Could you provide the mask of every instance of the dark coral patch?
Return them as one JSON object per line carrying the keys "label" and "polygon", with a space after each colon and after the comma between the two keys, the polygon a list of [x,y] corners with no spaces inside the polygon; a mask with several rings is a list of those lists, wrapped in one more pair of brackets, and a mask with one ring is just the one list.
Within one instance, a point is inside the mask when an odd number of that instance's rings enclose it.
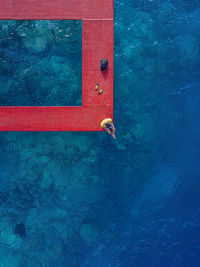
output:
{"label": "dark coral patch", "polygon": [[16,224],[15,227],[14,233],[18,235],[22,238],[25,238],[26,236],[26,227],[24,223],[18,223],[20,224]]}

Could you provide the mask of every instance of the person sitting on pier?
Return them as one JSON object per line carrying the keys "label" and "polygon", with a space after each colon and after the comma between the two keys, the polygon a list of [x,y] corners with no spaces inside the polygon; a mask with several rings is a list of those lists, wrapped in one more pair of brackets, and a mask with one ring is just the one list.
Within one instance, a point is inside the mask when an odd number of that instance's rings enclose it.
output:
{"label": "person sitting on pier", "polygon": [[108,133],[115,139],[116,139],[115,134],[115,128],[112,122],[112,119],[111,118],[108,118],[104,119],[101,123],[101,127],[105,129],[104,130]]}

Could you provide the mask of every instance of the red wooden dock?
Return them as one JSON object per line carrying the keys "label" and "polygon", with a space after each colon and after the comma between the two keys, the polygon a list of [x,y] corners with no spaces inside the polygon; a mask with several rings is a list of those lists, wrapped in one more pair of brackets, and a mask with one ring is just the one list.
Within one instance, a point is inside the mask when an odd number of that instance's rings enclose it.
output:
{"label": "red wooden dock", "polygon": [[[107,117],[113,118],[113,0],[0,0],[0,19],[46,19],[50,20],[55,19],[67,19],[82,20],[82,106],[78,107],[60,106],[60,107],[22,106],[0,106],[0,131],[101,131],[100,122]],[[109,62],[108,69],[104,74],[100,70],[100,59],[107,58]],[[94,88],[97,82],[103,90],[103,94],[99,95]]]}

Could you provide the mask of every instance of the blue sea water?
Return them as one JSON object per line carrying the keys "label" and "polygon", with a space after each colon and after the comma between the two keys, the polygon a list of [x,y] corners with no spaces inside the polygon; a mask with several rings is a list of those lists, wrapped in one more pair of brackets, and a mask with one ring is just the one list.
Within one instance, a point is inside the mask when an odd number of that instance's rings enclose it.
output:
{"label": "blue sea water", "polygon": [[81,105],[82,67],[82,22],[78,20],[64,20],[58,21],[34,20],[30,21],[18,20],[6,20],[8,21],[0,20],[0,66],[1,70],[0,77],[0,105],[3,106],[59,106]]}
{"label": "blue sea water", "polygon": [[[58,267],[200,267],[200,261],[200,144],[200,119],[200,70],[199,32],[200,26],[200,4],[198,0],[134,0],[115,0],[114,6],[115,10],[114,83],[114,121],[116,129],[116,140],[112,140],[106,133],[80,132],[5,132],[0,134],[1,150],[0,171],[0,266],[5,267],[39,266]],[[71,57],[75,64],[78,59]]]}

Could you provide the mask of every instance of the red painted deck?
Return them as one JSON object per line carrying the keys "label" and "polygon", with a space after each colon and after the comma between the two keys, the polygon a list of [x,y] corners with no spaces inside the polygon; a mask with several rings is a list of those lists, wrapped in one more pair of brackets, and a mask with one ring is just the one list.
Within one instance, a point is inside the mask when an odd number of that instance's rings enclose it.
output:
{"label": "red painted deck", "polygon": [[[113,118],[113,0],[0,0],[0,19],[82,19],[82,107],[29,107],[0,107],[0,131],[101,131],[100,122],[107,117]],[[108,70],[103,74],[100,70],[100,62],[101,58],[107,58],[109,62]],[[94,89],[97,82],[103,90],[103,94],[99,95]]]}

